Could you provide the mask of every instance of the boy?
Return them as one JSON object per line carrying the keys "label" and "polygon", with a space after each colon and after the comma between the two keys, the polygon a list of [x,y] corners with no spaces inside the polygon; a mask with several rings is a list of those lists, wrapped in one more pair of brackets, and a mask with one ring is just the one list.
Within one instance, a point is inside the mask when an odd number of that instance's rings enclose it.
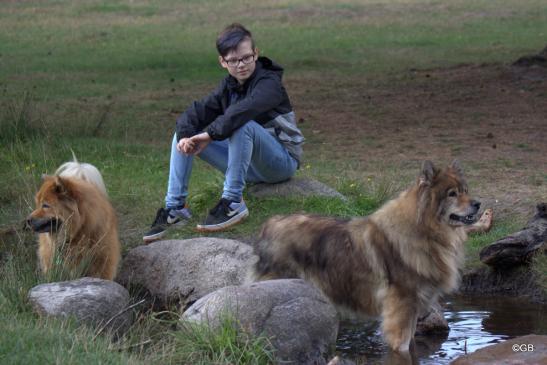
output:
{"label": "boy", "polygon": [[142,238],[147,243],[161,238],[169,226],[186,223],[191,215],[186,205],[188,183],[195,154],[225,174],[222,197],[216,206],[210,211],[203,224],[197,225],[198,231],[207,232],[224,230],[242,221],[249,213],[241,196],[246,182],[261,182],[274,183],[286,180],[293,176],[299,165],[304,137],[296,126],[295,117],[287,94],[281,80],[283,69],[267,58],[259,56],[250,32],[240,24],[235,23],[223,29],[216,41],[220,65],[227,70],[229,75],[223,79],[217,89],[200,101],[195,102],[176,120],[176,131],[172,144],[168,185],[164,208],[159,209],[150,230]]}

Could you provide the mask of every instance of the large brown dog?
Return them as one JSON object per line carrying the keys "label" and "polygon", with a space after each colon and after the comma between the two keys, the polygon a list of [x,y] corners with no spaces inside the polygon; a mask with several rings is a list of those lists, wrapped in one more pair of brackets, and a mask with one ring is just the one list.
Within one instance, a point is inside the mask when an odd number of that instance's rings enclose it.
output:
{"label": "large brown dog", "polygon": [[75,161],[64,164],[57,172],[55,176],[45,176],[43,183],[35,198],[36,202],[36,209],[30,215],[27,221],[28,225],[39,235],[39,243],[38,254],[41,268],[44,273],[48,273],[54,266],[60,264],[74,275],[96,277],[111,280],[115,277],[120,256],[120,246],[117,230],[117,220],[114,210],[107,197],[102,178],[97,169],[90,164],[81,164]]}
{"label": "large brown dog", "polygon": [[311,281],[323,291],[335,304],[361,314],[382,316],[384,337],[393,350],[407,352],[415,331],[418,316],[428,310],[431,304],[439,295],[453,291],[458,284],[460,266],[463,260],[463,246],[467,237],[463,227],[475,222],[480,203],[471,199],[461,169],[456,161],[442,172],[427,160],[416,183],[368,217],[345,220],[308,215],[275,216],[268,220],[263,227],[260,240],[256,248],[259,259],[254,269],[255,279],[261,280],[300,277]]}

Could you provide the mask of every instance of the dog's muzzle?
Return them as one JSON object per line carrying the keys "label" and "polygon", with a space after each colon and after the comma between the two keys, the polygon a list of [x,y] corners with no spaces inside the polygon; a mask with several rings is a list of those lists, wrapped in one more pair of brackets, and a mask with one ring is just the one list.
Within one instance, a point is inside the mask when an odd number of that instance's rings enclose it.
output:
{"label": "dog's muzzle", "polygon": [[471,208],[473,211],[472,213],[464,216],[462,215],[452,214],[448,217],[452,220],[460,222],[464,224],[465,225],[470,225],[475,223],[479,219],[478,214],[480,207],[481,203],[479,201],[473,200],[470,202]]}
{"label": "dog's muzzle", "polygon": [[61,225],[62,225],[62,221],[56,218],[40,219],[29,218],[26,222],[27,226],[31,229],[36,233],[52,233],[57,232]]}
{"label": "dog's muzzle", "polygon": [[458,221],[464,224],[465,225],[470,225],[475,223],[478,219],[478,215],[476,214],[469,215],[465,216],[460,216],[455,214],[451,214],[450,217],[451,220]]}

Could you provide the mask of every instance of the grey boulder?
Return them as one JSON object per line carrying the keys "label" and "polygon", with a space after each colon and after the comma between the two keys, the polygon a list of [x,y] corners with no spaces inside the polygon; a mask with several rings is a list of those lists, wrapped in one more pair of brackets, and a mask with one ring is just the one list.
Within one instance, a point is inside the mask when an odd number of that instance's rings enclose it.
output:
{"label": "grey boulder", "polygon": [[230,313],[243,331],[252,336],[262,335],[269,338],[275,350],[276,359],[281,363],[288,364],[326,364],[325,357],[335,345],[338,328],[338,319],[336,310],[319,290],[302,280],[298,279],[282,279],[260,282],[239,286],[225,287],[202,298],[192,305],[182,316],[183,320],[206,323],[213,328],[218,328],[219,320],[226,313]]}
{"label": "grey boulder", "polygon": [[44,284],[39,285],[31,289],[28,294],[29,300],[35,312],[41,315],[65,318],[70,317],[74,318],[79,322],[95,327],[105,327],[105,330],[118,334],[125,332],[131,324],[133,318],[131,311],[125,311],[129,304],[130,299],[129,294],[125,288],[112,281],[86,277],[77,280]]}
{"label": "grey boulder", "polygon": [[248,187],[247,191],[250,196],[262,198],[263,197],[279,197],[302,196],[318,196],[338,198],[345,201],[347,198],[336,190],[314,179],[301,177],[296,177],[283,182],[273,184],[265,183],[256,184]]}
{"label": "grey boulder", "polygon": [[209,293],[225,286],[242,284],[245,279],[250,267],[258,258],[254,254],[251,246],[234,240],[206,237],[192,239],[160,241],[134,248],[125,257],[116,280],[125,286],[132,286],[143,287],[161,304],[173,303],[185,306]]}

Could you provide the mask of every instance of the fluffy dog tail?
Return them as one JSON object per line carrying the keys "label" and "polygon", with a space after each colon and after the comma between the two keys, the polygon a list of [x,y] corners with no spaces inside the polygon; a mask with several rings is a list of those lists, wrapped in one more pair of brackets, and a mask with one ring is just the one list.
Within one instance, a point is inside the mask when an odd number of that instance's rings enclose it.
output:
{"label": "fluffy dog tail", "polygon": [[105,185],[102,176],[99,171],[96,167],[88,163],[80,163],[77,159],[73,151],[72,150],[73,157],[73,161],[67,162],[63,164],[56,170],[55,175],[60,177],[75,178],[83,180],[92,184],[98,188],[106,197],[107,195],[106,187]]}

